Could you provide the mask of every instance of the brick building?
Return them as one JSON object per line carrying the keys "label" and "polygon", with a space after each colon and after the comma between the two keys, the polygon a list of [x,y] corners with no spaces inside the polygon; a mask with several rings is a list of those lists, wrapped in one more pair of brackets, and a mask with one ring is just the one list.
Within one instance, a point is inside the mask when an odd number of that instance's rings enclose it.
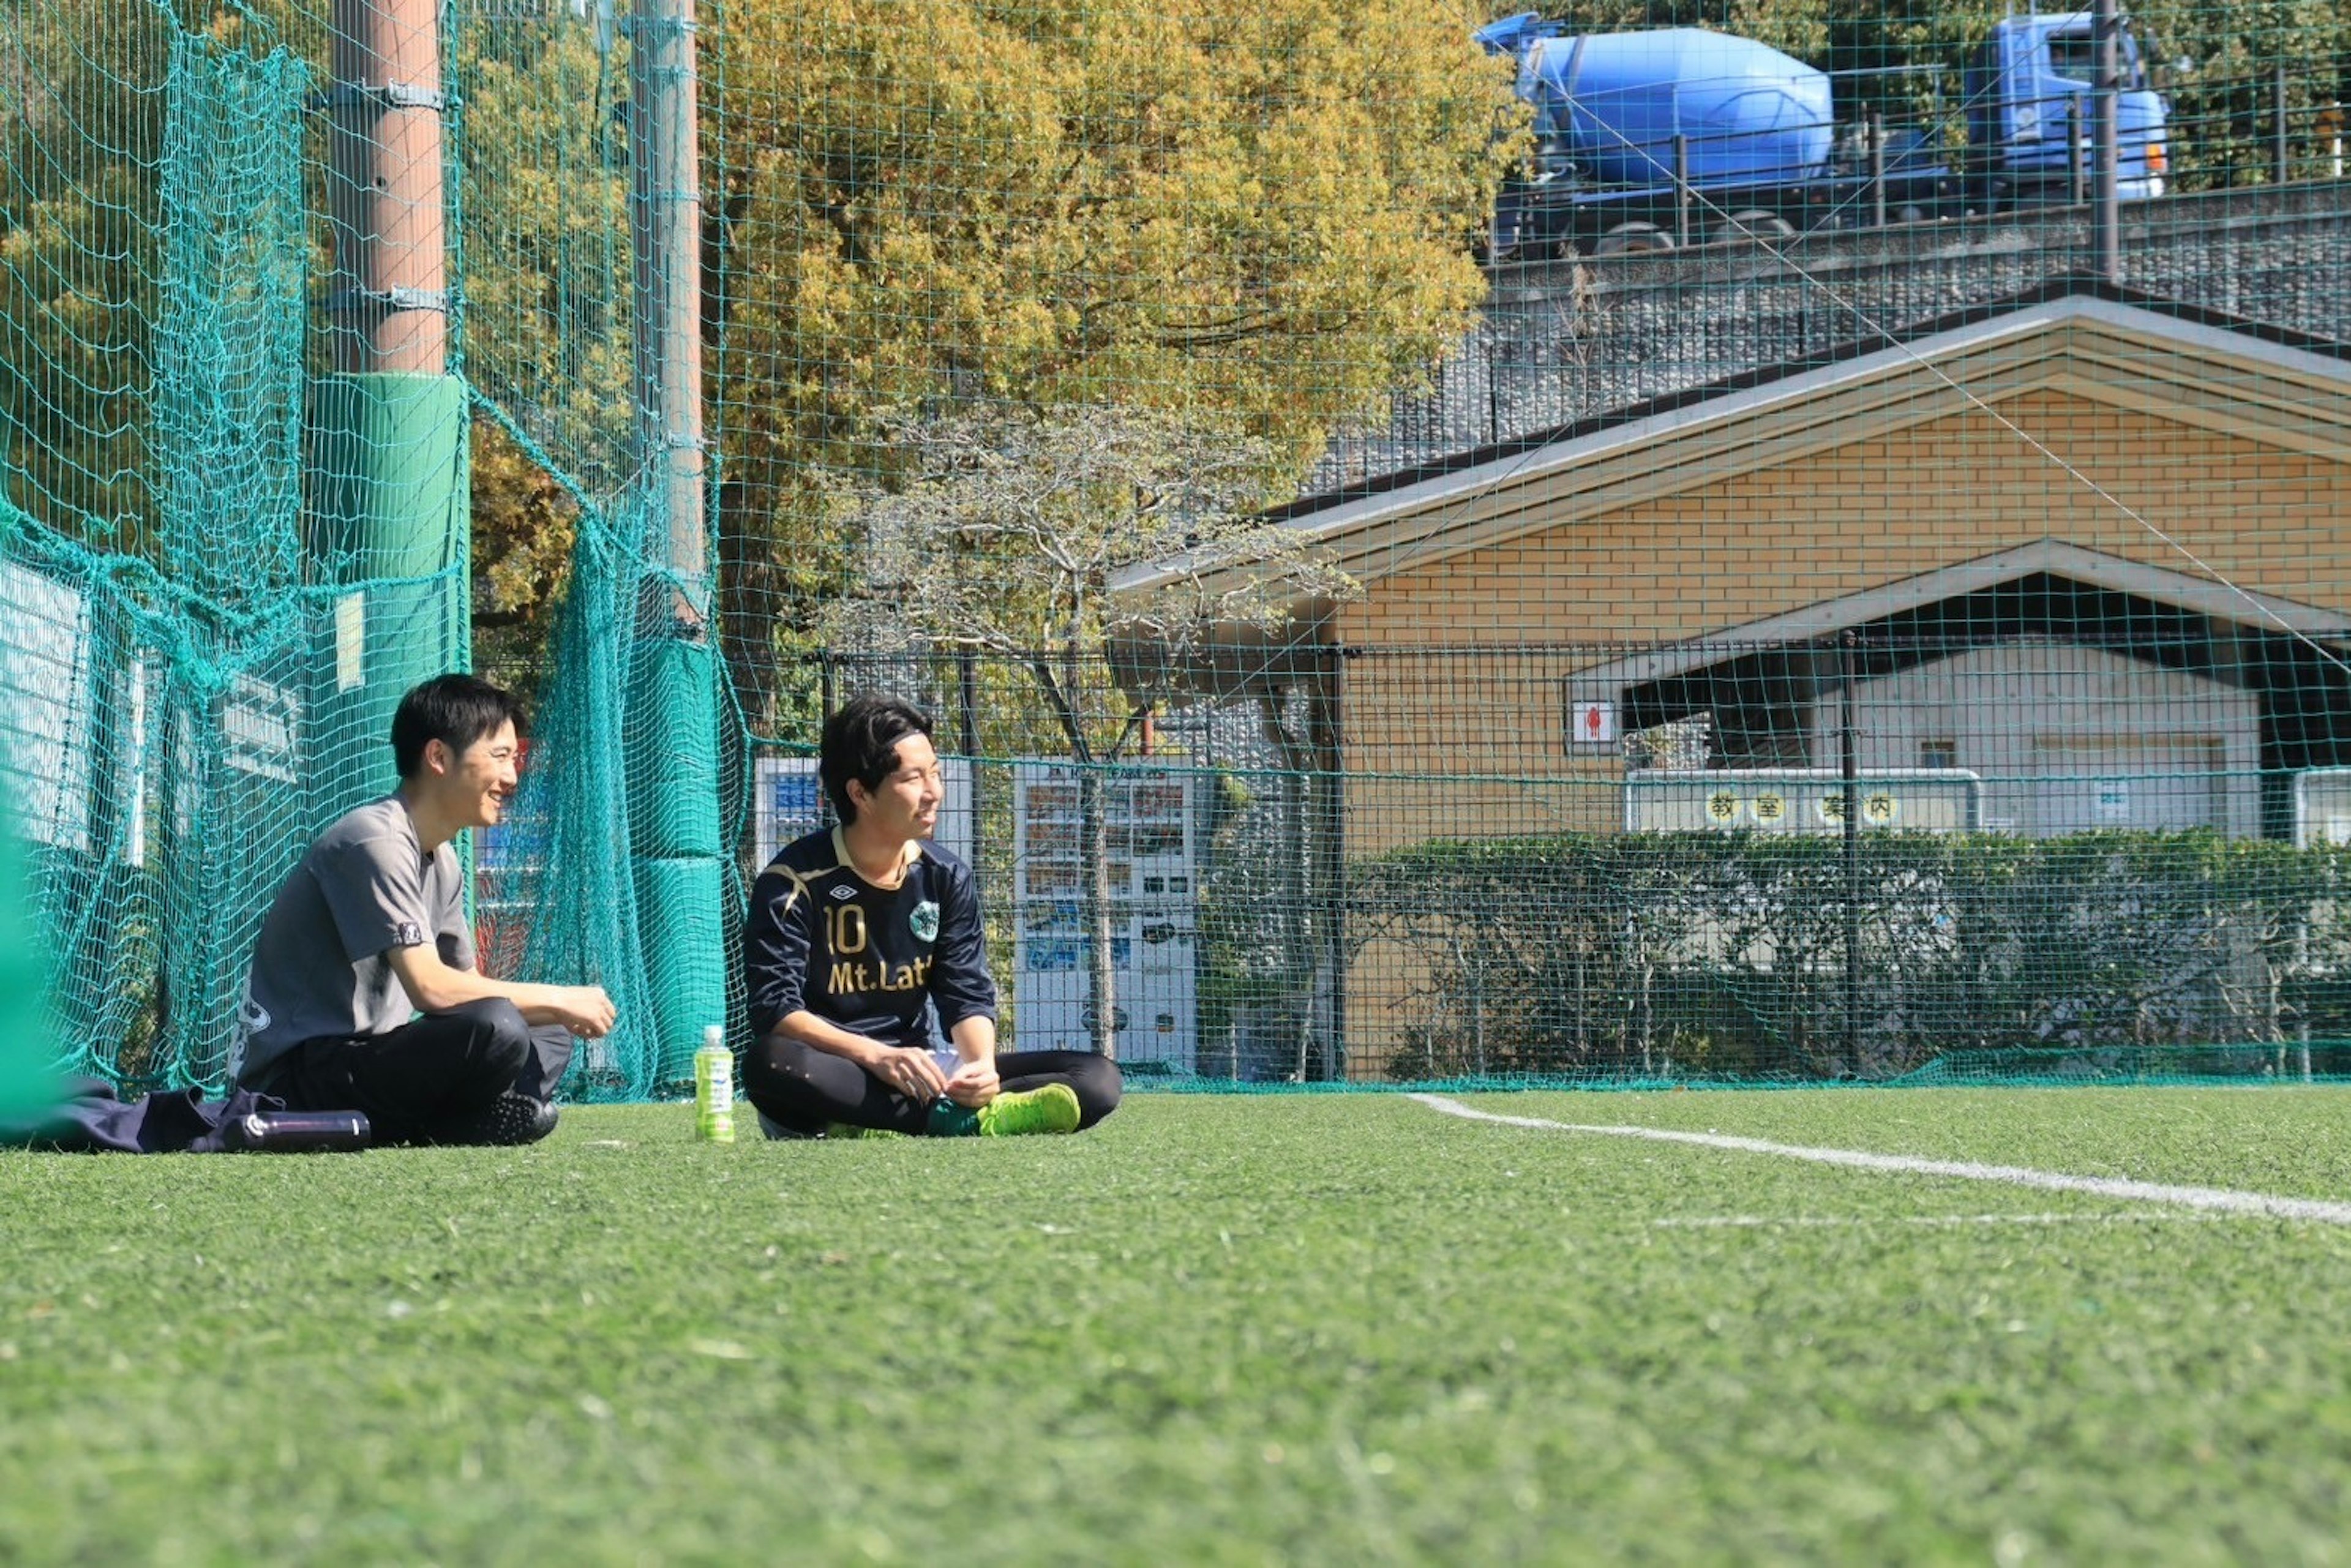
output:
{"label": "brick building", "polygon": [[[1356,602],[1299,607],[1311,634],[1283,666],[1315,690],[1322,761],[1336,777],[1320,862],[1337,868],[1421,840],[1614,829],[1625,821],[1627,777],[1646,767],[1834,768],[1849,744],[1865,768],[1963,768],[1985,779],[1982,826],[2043,834],[2093,826],[2213,826],[2234,835],[2284,835],[2285,784],[2299,769],[2351,763],[2351,345],[2279,330],[2101,284],[2072,280],[1935,322],[1894,341],[1862,342],[1290,506],[1279,519],[1321,542],[1364,586]],[[1354,958],[1343,1002],[1355,1071],[1377,1042],[1369,1022],[1399,988],[1383,955]]]}
{"label": "brick building", "polygon": [[[2351,636],[2351,349],[2078,283],[1945,320],[1896,345],[1856,344],[1822,362],[1779,367],[1344,494],[1299,502],[1282,519],[1321,539],[1364,586],[1364,598],[1314,617],[1321,639],[1364,652],[1343,662],[1337,747],[1351,857],[1430,834],[1606,827],[1619,821],[1628,738],[1706,716],[1708,766],[1828,766],[1820,702],[1844,683],[1825,648],[1851,631],[1864,648],[1858,676],[1879,686],[1866,766],[2029,766],[2021,758],[1954,754],[1965,737],[2041,727],[2108,737],[2136,716],[2234,774],[2335,762],[2345,687],[2326,655]],[[2003,716],[1977,705],[2034,679],[2079,692]],[[1569,714],[1598,702],[1613,720],[1599,745],[1571,740]],[[1892,720],[1938,700],[1952,715],[1923,728]],[[2214,825],[2258,831],[2262,816],[2232,804]],[[1989,649],[2046,648],[2029,672]],[[1925,670],[1954,659],[1938,699]],[[1462,779],[1434,793],[1401,775]]]}

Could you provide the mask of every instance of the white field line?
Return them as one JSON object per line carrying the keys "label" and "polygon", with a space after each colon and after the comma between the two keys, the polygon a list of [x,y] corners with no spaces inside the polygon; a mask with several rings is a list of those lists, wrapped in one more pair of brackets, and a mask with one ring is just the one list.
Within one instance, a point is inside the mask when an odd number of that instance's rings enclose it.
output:
{"label": "white field line", "polygon": [[1623,1124],[1583,1124],[1485,1113],[1442,1095],[1415,1092],[1408,1097],[1442,1113],[1469,1120],[1527,1128],[1671,1143],[1768,1155],[1886,1174],[1946,1177],[1991,1182],[2043,1190],[2081,1192],[2107,1197],[2240,1215],[2259,1215],[2351,1226],[2351,1203],[2283,1197],[2229,1189],[2070,1175],[2022,1167],[1780,1144],[1753,1138]]}
{"label": "white field line", "polygon": [[2163,1210],[2126,1210],[2115,1212],[1980,1214],[1972,1215],[1834,1216],[1781,1217],[1740,1215],[1656,1218],[1649,1222],[1654,1228],[1874,1228],[1892,1225],[1936,1228],[2009,1226],[2110,1225],[2136,1223],[2196,1223],[2222,1221],[2230,1216],[2207,1213],[2179,1213]]}

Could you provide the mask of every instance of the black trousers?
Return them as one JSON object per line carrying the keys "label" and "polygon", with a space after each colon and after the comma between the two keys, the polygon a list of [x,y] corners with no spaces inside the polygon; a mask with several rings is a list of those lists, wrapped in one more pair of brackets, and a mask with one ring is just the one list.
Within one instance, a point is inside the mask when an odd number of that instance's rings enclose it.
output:
{"label": "black trousers", "polygon": [[[926,1130],[930,1102],[906,1096],[847,1059],[772,1033],[756,1042],[743,1064],[743,1092],[760,1113],[792,1132],[814,1134],[833,1122],[919,1135]],[[1081,1129],[1092,1126],[1116,1108],[1123,1086],[1117,1065],[1100,1055],[1073,1051],[1013,1051],[998,1055],[996,1064],[1003,1092],[1021,1092],[1060,1082],[1076,1092],[1081,1112]]]}
{"label": "black trousers", "polygon": [[547,1101],[569,1062],[574,1041],[561,1026],[530,1026],[511,1002],[492,998],[423,1017],[386,1033],[354,1037],[325,1037],[304,1041],[273,1063],[265,1080],[252,1086],[285,1100],[289,1110],[360,1111],[369,1117],[375,1144],[443,1141],[509,1091]]}

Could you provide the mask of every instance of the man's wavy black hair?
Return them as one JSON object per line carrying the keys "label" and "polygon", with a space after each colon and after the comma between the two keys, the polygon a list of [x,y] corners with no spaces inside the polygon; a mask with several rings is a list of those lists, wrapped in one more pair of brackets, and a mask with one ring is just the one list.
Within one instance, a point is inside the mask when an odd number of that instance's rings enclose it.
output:
{"label": "man's wavy black hair", "polygon": [[457,755],[511,720],[519,737],[525,722],[519,703],[505,690],[471,674],[449,674],[428,680],[404,695],[392,720],[391,737],[398,773],[403,780],[414,778],[422,768],[426,743],[437,738]]}
{"label": "man's wavy black hair", "polygon": [[934,727],[928,716],[903,699],[872,692],[854,697],[826,719],[820,743],[820,779],[837,816],[844,825],[854,822],[857,810],[848,795],[848,783],[853,779],[872,792],[898,767],[896,746],[911,733],[931,738]]}

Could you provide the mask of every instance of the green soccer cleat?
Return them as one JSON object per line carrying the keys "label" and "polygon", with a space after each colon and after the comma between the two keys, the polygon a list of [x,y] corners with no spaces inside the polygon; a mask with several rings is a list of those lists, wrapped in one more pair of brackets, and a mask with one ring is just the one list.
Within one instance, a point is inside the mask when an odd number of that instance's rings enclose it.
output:
{"label": "green soccer cleat", "polygon": [[1076,1131],[1082,1116],[1076,1093],[1065,1084],[1050,1083],[1031,1091],[1000,1094],[978,1112],[978,1134],[983,1136],[1011,1136],[1041,1134],[1065,1134]]}

